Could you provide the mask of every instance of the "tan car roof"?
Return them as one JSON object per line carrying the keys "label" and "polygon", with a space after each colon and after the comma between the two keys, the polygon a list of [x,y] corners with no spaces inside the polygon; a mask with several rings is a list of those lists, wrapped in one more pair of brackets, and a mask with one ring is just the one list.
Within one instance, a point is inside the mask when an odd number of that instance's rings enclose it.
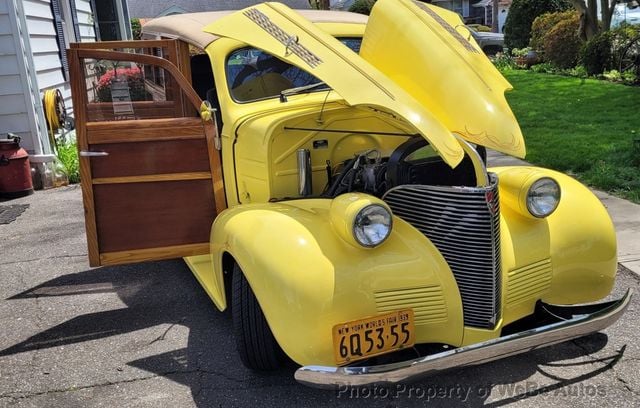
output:
{"label": "tan car roof", "polygon": [[[213,12],[207,12],[180,14],[161,17],[153,19],[145,23],[142,29],[143,34],[150,36],[158,36],[181,39],[202,49],[219,37],[212,34],[204,32],[203,28],[217,20],[234,12],[235,11],[215,11]],[[310,10],[295,10],[307,19],[315,23],[341,23],[366,24],[368,17],[365,15],[355,13],[338,11]]]}

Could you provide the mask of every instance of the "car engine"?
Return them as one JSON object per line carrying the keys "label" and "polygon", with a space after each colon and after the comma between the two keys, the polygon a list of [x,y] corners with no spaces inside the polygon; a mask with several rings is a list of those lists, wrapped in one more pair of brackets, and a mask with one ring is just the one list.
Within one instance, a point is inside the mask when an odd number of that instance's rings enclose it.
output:
{"label": "car engine", "polygon": [[[455,169],[450,168],[433,150],[429,149],[428,142],[420,137],[412,137],[397,147],[389,157],[383,157],[380,151],[374,149],[359,153],[352,158],[341,163],[333,168],[327,162],[328,183],[321,196],[331,198],[349,192],[361,192],[381,197],[391,188],[401,185],[412,184],[446,186],[468,186],[472,187],[476,185],[476,178],[473,163],[467,154],[463,160]],[[484,148],[478,147],[478,151],[484,159],[486,154]]]}

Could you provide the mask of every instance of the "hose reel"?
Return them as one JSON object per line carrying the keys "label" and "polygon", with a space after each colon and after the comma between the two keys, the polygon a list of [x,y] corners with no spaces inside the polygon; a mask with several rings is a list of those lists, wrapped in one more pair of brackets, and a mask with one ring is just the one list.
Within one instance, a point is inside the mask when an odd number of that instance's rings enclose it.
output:
{"label": "hose reel", "polygon": [[59,89],[50,89],[44,91],[43,101],[44,113],[49,133],[50,142],[57,152],[58,146],[55,135],[60,129],[69,130],[74,129],[73,119],[67,115],[66,108],[62,94]]}

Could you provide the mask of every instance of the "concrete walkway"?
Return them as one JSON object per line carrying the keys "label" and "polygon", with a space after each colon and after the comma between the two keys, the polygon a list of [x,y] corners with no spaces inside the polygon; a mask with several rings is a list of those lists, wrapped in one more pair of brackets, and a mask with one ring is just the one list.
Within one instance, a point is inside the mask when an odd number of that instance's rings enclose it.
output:
{"label": "concrete walkway", "polygon": [[[640,205],[631,202],[608,194],[599,190],[591,189],[602,202],[608,211],[616,228],[617,241],[618,247],[618,262],[623,266],[640,275]],[[491,166],[530,166],[531,164],[525,161],[493,151],[489,151],[488,156],[488,164]]]}

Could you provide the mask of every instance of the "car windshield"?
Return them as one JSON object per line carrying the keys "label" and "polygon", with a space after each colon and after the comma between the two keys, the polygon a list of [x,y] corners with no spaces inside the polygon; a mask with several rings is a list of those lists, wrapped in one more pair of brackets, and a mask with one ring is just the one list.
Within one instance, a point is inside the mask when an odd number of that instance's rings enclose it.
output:
{"label": "car windshield", "polygon": [[[280,96],[280,92],[287,89],[303,87],[321,82],[318,78],[299,68],[289,64],[266,52],[252,47],[246,47],[234,51],[229,56],[226,63],[226,72],[227,82],[232,98],[238,102],[248,102]],[[359,52],[362,38],[338,38],[342,42],[355,52]],[[308,88],[307,92],[314,92],[328,89],[327,85]]]}

